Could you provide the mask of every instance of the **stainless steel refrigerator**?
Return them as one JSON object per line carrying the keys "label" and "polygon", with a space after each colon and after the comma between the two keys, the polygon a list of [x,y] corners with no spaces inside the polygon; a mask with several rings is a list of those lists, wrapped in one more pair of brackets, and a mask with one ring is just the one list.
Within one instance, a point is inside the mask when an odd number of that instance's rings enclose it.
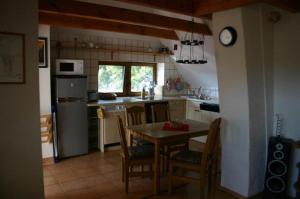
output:
{"label": "stainless steel refrigerator", "polygon": [[57,151],[59,159],[69,157],[80,155],[88,153],[88,132],[87,109],[86,105],[87,101],[87,76],[61,76],[57,75],[55,78],[55,86],[56,106],[57,120],[56,124],[57,134]]}

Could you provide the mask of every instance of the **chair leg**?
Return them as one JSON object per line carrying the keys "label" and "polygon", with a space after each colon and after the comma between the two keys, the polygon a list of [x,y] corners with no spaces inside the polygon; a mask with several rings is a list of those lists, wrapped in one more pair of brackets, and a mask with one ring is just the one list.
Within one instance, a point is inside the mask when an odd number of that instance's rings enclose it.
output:
{"label": "chair leg", "polygon": [[172,162],[169,162],[169,167],[168,172],[169,170],[168,175],[168,194],[171,194],[172,192],[172,181],[173,171],[173,167]]}
{"label": "chair leg", "polygon": [[165,156],[166,164],[166,168],[165,169],[167,174],[169,170],[169,163],[171,154],[169,146],[167,146],[166,153],[166,158]]}
{"label": "chair leg", "polygon": [[124,159],[122,156],[122,182],[124,182],[125,178],[125,170]]}
{"label": "chair leg", "polygon": [[126,194],[128,194],[128,190],[129,180],[129,165],[125,163],[125,190]]}
{"label": "chair leg", "polygon": [[218,167],[217,162],[216,160],[213,164],[211,169],[210,184],[211,190],[210,188],[209,197],[210,199],[214,199],[216,195],[216,190],[217,192],[216,188],[217,184],[218,172]]}
{"label": "chair leg", "polygon": [[206,189],[205,184],[205,176],[200,176],[200,199],[205,199],[205,187]]}

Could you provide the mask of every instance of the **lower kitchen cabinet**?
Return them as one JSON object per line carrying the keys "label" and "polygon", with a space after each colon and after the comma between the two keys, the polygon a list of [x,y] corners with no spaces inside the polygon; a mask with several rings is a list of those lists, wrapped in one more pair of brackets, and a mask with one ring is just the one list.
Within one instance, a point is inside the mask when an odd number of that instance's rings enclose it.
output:
{"label": "lower kitchen cabinet", "polygon": [[118,144],[120,143],[120,137],[117,123],[116,119],[117,115],[120,116],[124,123],[125,126],[125,116],[124,109],[122,110],[111,110],[107,111],[103,110],[104,113],[102,118],[99,119],[99,126],[100,124],[99,133],[100,136],[99,139],[100,146],[99,147],[101,152],[104,152],[104,147],[106,146]]}
{"label": "lower kitchen cabinet", "polygon": [[89,107],[87,108],[88,118],[88,143],[89,151],[91,151],[98,150],[99,146],[98,140],[98,122],[97,111],[98,107]]}
{"label": "lower kitchen cabinet", "polygon": [[[219,113],[212,112],[208,111],[201,110],[200,107],[200,103],[202,102],[199,102],[187,100],[186,103],[186,119],[189,119],[203,122],[210,123],[215,119],[219,117]],[[197,141],[195,142],[190,142],[193,143],[196,147],[197,148],[203,148],[207,138],[207,136],[202,136],[200,137],[192,138],[192,141]],[[198,144],[195,144],[196,143]]]}

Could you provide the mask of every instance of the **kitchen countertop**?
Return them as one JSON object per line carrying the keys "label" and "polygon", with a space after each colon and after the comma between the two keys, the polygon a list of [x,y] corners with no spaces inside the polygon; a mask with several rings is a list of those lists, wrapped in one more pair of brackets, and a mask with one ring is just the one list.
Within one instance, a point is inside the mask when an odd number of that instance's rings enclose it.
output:
{"label": "kitchen countertop", "polygon": [[191,98],[186,96],[177,96],[173,97],[156,97],[153,99],[145,98],[147,99],[142,99],[139,97],[118,97],[114,100],[99,100],[96,102],[90,102],[86,105],[90,107],[97,106],[103,106],[116,105],[120,105],[136,103],[141,103],[158,102],[162,101],[181,100],[188,100],[205,103],[212,103],[216,104],[220,103],[216,99],[210,100],[203,100],[195,98]]}
{"label": "kitchen countertop", "polygon": [[208,103],[215,104],[219,104],[219,100],[218,99],[204,100],[193,97],[183,96],[181,96],[181,98],[191,101],[193,101],[201,103]]}
{"label": "kitchen countertop", "polygon": [[179,100],[185,100],[184,98],[178,97],[156,97],[152,99],[148,98],[144,99],[142,99],[139,97],[118,97],[114,100],[99,100],[96,102],[91,102],[86,105],[89,106],[102,106],[117,105],[121,105],[135,103],[142,103],[157,102],[162,101]]}

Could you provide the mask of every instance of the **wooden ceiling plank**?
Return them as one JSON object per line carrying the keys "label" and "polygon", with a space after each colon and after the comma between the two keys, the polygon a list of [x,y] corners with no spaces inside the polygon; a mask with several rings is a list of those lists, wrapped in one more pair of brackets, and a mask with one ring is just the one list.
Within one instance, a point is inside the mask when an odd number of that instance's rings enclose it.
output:
{"label": "wooden ceiling plank", "polygon": [[207,24],[194,23],[193,24],[189,21],[158,15],[120,8],[101,5],[75,1],[65,0],[56,1],[55,4],[51,4],[48,0],[40,0],[39,8],[40,12],[49,13],[62,13],[66,15],[74,16],[78,16],[86,18],[95,19],[107,20],[117,22],[133,24],[145,26],[154,27],[162,29],[178,30],[188,32],[192,31],[196,33],[208,35],[213,35]]}
{"label": "wooden ceiling plank", "polygon": [[300,1],[298,0],[263,0],[263,2],[267,3],[280,8],[291,12],[300,12]]}
{"label": "wooden ceiling plank", "polygon": [[259,3],[267,3],[280,8],[293,12],[300,12],[300,1],[298,0],[199,0],[197,6],[196,4],[195,12],[195,16],[200,17],[204,15],[208,15],[217,12],[240,7],[245,6],[252,4]]}
{"label": "wooden ceiling plank", "polygon": [[223,11],[229,9],[231,9],[248,5],[260,2],[260,0],[200,0],[196,6],[195,11],[195,16],[200,17],[204,15],[208,15],[213,13],[216,12]]}
{"label": "wooden ceiling plank", "polygon": [[116,22],[111,22],[103,20],[87,19],[79,17],[55,13],[47,13],[39,12],[39,24],[47,24],[53,26],[64,27],[75,28],[86,29],[101,30],[114,32],[134,34],[138,35],[155,37],[160,38],[172,40],[178,40],[178,37],[175,31],[141,26],[129,24],[125,24]]}
{"label": "wooden ceiling plank", "polygon": [[133,4],[143,6],[145,7],[163,10],[176,13],[185,15],[189,16],[193,16],[194,8],[194,2],[197,0],[115,0],[118,1]]}

